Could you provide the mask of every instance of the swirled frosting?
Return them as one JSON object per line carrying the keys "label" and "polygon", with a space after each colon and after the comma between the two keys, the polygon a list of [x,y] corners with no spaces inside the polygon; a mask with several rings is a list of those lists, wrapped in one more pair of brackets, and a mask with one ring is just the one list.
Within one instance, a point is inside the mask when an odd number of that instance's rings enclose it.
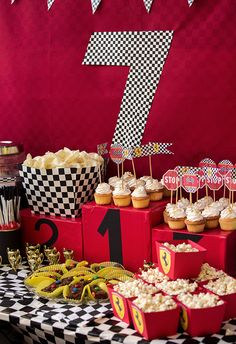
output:
{"label": "swirled frosting", "polygon": [[177,203],[178,207],[181,208],[186,209],[189,204],[189,200],[186,198],[181,198]]}
{"label": "swirled frosting", "polygon": [[123,188],[122,185],[119,185],[117,188],[116,186],[113,192],[114,197],[115,196],[124,195],[124,196],[132,194],[131,193],[131,192],[128,188],[124,186]]}
{"label": "swirled frosting", "polygon": [[200,211],[195,209],[194,209],[190,211],[189,211],[187,215],[187,220],[191,221],[192,222],[200,221],[204,219]]}
{"label": "swirled frosting", "polygon": [[175,205],[177,204],[169,203],[166,205],[166,210],[165,208],[166,212],[170,213],[169,212],[170,210],[178,206]]}
{"label": "swirled frosting", "polygon": [[223,197],[219,199],[219,201],[223,206],[225,209],[229,204],[229,199],[224,197]]}
{"label": "swirled frosting", "polygon": [[154,191],[163,189],[163,185],[159,182],[158,181],[157,179],[148,179],[146,182],[146,190]]}
{"label": "swirled frosting", "polygon": [[215,208],[216,209],[220,212],[225,208],[222,203],[221,203],[218,201],[211,203],[210,206],[211,208]]}
{"label": "swirled frosting", "polygon": [[169,210],[169,214],[171,218],[177,219],[181,218],[185,218],[186,216],[184,209],[180,208],[177,206]]}
{"label": "swirled frosting", "polygon": [[203,211],[202,214],[204,218],[209,218],[219,216],[220,211],[215,207],[212,207],[212,204],[211,206],[207,206]]}
{"label": "swirled frosting", "polygon": [[118,177],[116,176],[112,176],[114,177],[110,177],[108,181],[108,184],[113,187],[115,187],[115,185],[117,182],[118,181],[122,180]]}
{"label": "swirled frosting", "polygon": [[138,187],[132,192],[132,196],[139,198],[146,197],[147,197],[147,194],[144,186],[140,186]]}
{"label": "swirled frosting", "polygon": [[111,189],[109,184],[105,183],[102,183],[98,184],[98,185],[95,191],[98,194],[109,194],[111,193]]}
{"label": "swirled frosting", "polygon": [[224,218],[227,219],[235,219],[236,217],[236,213],[231,206],[229,206],[226,208],[222,211],[221,210],[220,217],[224,219]]}

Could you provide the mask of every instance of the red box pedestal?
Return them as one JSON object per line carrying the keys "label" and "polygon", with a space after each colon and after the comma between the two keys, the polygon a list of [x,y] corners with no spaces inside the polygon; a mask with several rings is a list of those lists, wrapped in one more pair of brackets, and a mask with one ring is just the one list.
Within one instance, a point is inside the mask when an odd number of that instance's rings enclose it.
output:
{"label": "red box pedestal", "polygon": [[198,233],[194,234],[190,233],[186,230],[172,230],[165,224],[161,224],[152,229],[152,244],[153,248],[152,253],[153,253],[152,258],[153,262],[157,262],[157,257],[155,247],[155,241],[161,241],[163,242],[173,240],[190,240],[196,242],[207,250],[205,258],[208,263],[212,266],[218,269],[222,269],[229,274],[236,275],[236,257],[235,253],[236,241],[236,231],[221,231],[220,229],[206,230],[202,233]]}
{"label": "red box pedestal", "polygon": [[168,201],[161,201],[159,202],[151,202],[150,208],[144,209],[135,209],[132,207],[119,208],[112,205],[106,206],[101,206],[97,205],[93,202],[85,204],[82,209],[83,232],[84,238],[84,257],[86,260],[98,262],[109,260],[119,262],[132,271],[137,271],[143,264],[144,259],[150,261],[151,257],[151,228],[162,220],[162,213]]}
{"label": "red box pedestal", "polygon": [[55,246],[62,253],[63,248],[66,248],[74,250],[74,258],[78,260],[83,259],[83,250],[82,227],[82,222],[81,218],[72,219],[57,217],[41,215],[37,215],[31,214],[30,210],[26,209],[21,211],[21,225],[22,241],[24,245],[27,242],[31,244],[35,244],[39,243],[43,245],[51,246]]}

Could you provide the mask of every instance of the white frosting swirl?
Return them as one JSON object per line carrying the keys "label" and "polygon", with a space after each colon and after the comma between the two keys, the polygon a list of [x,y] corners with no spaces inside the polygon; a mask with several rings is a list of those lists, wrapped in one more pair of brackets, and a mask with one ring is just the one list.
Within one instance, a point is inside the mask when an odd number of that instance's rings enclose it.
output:
{"label": "white frosting swirl", "polygon": [[110,177],[108,181],[108,184],[113,187],[115,187],[115,185],[117,182],[117,181],[121,180],[119,177],[115,176],[111,177]]}
{"label": "white frosting swirl", "polygon": [[216,209],[220,212],[225,208],[222,203],[221,203],[218,201],[211,203],[210,206],[211,207]]}
{"label": "white frosting swirl", "polygon": [[102,183],[98,184],[98,185],[95,191],[98,194],[109,194],[111,193],[111,189],[109,184],[105,183]]}
{"label": "white frosting swirl", "polygon": [[142,197],[146,197],[147,195],[146,191],[144,186],[140,186],[138,187],[132,192],[132,196],[139,198],[140,196],[140,198]]}
{"label": "white frosting swirl", "polygon": [[212,204],[211,206],[207,206],[203,211],[202,214],[204,218],[209,218],[219,216],[220,211],[215,207],[212,207]]}
{"label": "white frosting swirl", "polygon": [[169,212],[170,217],[176,219],[183,218],[187,217],[186,216],[184,209],[177,207],[170,209]]}
{"label": "white frosting swirl", "polygon": [[165,208],[166,212],[170,213],[169,212],[170,210],[177,207],[176,204],[170,203],[169,202],[166,206],[166,210]]}
{"label": "white frosting swirl", "polygon": [[229,199],[224,197],[223,197],[219,199],[219,201],[223,206],[225,209],[229,204]]}
{"label": "white frosting swirl", "polygon": [[130,179],[134,177],[132,173],[128,171],[124,173],[122,177],[123,180],[128,182]]}
{"label": "white frosting swirl", "polygon": [[123,185],[116,187],[115,188],[113,192],[114,197],[115,196],[124,195],[124,196],[132,194],[131,193],[131,192],[128,188],[124,186],[124,188],[121,186]]}
{"label": "white frosting swirl", "polygon": [[155,191],[157,191],[163,189],[163,187],[161,183],[157,181],[159,180],[156,179],[148,179],[146,182],[146,190]]}
{"label": "white frosting swirl", "polygon": [[153,178],[150,176],[144,176],[139,179],[142,180],[146,183],[147,181],[148,180]]}
{"label": "white frosting swirl", "polygon": [[186,209],[189,204],[189,200],[186,198],[181,198],[177,203],[178,207],[181,208]]}
{"label": "white frosting swirl", "polygon": [[224,219],[224,218],[227,219],[235,219],[236,217],[236,213],[231,206],[229,206],[226,208],[222,211],[221,210],[220,217]]}
{"label": "white frosting swirl", "polygon": [[187,216],[187,220],[191,221],[192,222],[200,221],[204,219],[200,211],[196,210],[197,209],[192,209],[192,210],[188,212]]}

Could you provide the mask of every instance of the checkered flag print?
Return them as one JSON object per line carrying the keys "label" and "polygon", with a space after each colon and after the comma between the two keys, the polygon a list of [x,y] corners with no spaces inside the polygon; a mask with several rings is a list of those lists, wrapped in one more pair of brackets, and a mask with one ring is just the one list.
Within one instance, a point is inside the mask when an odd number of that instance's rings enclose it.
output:
{"label": "checkered flag print", "polygon": [[194,1],[195,0],[188,0],[188,4],[190,8],[191,7]]}
{"label": "checkered flag print", "polygon": [[0,177],[0,187],[7,186],[15,186],[17,181],[17,177]]}
{"label": "checkered flag print", "polygon": [[135,147],[140,145],[148,116],[167,56],[170,49],[171,43],[173,36],[173,31],[132,31],[128,32],[97,32],[93,33],[90,39],[84,59],[83,64],[88,65],[130,66],[130,69],[120,109],[113,139],[113,143],[120,143],[124,147]]}
{"label": "checkered flag print", "polygon": [[219,169],[214,167],[203,167],[203,172],[204,170],[205,177],[210,179],[214,182],[217,182],[218,179],[217,174],[219,171]]}
{"label": "checkered flag print", "polygon": [[154,0],[143,0],[144,2],[144,4],[148,13],[150,12],[153,1]]}
{"label": "checkered flag print", "polygon": [[53,4],[55,0],[47,0],[48,11],[49,9],[50,11],[50,9]]}
{"label": "checkered flag print", "polygon": [[236,168],[233,168],[231,171],[231,178],[234,180],[236,180]]}
{"label": "checkered flag print", "polygon": [[101,2],[101,0],[91,0],[92,9],[93,15],[95,13],[97,9]]}
{"label": "checkered flag print", "polygon": [[172,143],[164,143],[150,142],[150,155],[161,154],[175,154],[166,148],[172,145]]}
{"label": "checkered flag print", "polygon": [[151,155],[150,154],[150,145],[148,144],[146,145],[138,146],[133,148],[133,152],[132,154],[133,158],[137,158],[147,156]]}
{"label": "checkered flag print", "polygon": [[232,170],[234,166],[232,162],[228,160],[223,160],[218,163],[219,173],[224,176],[226,173],[227,175],[227,172]]}
{"label": "checkered flag print", "polygon": [[123,147],[123,155],[124,159],[131,160],[133,159],[133,148],[131,147]]}
{"label": "checkered flag print", "polygon": [[103,155],[108,153],[108,151],[106,147],[107,147],[108,143],[104,143],[97,145],[97,151],[99,155]]}
{"label": "checkered flag print", "polygon": [[181,177],[185,174],[195,174],[197,175],[199,171],[199,167],[185,166],[176,166],[175,169],[177,172],[179,177]]}
{"label": "checkered flag print", "polygon": [[79,169],[75,168],[45,169],[35,169],[22,165],[22,169],[20,171],[20,175],[23,179],[22,183],[25,190],[27,199],[32,212],[36,214],[53,215],[58,215],[64,217],[75,217],[79,215],[81,210],[82,204],[91,200],[96,187],[97,187],[99,178],[99,167],[90,167]]}
{"label": "checkered flag print", "polygon": [[201,160],[199,164],[199,167],[217,167],[216,163],[211,159],[210,158],[206,158],[202,160]]}

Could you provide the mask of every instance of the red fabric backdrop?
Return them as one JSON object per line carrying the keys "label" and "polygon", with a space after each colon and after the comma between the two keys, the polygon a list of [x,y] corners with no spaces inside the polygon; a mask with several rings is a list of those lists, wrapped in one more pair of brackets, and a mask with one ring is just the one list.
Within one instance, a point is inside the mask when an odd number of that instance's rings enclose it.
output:
{"label": "red fabric backdrop", "polygon": [[[48,150],[57,150],[63,146],[91,150],[96,150],[96,143],[111,142],[128,73],[128,67],[104,67],[81,66],[90,36],[95,31],[175,30],[172,46],[156,93],[143,138],[143,143],[150,141],[173,142],[174,156],[158,156],[153,159],[154,175],[161,175],[164,170],[179,164],[196,164],[202,158],[209,156],[217,161],[226,158],[236,162],[234,150],[235,146],[236,74],[236,2],[232,0],[196,0],[190,9],[186,0],[154,0],[151,13],[147,14],[142,0],[104,0],[96,13],[92,15],[90,0],[56,0],[48,13],[46,0],[16,0],[14,5],[10,6],[10,0],[0,1],[0,108],[1,120],[0,135],[1,139],[14,139],[24,143],[27,152],[34,154],[41,154]],[[147,173],[147,159],[143,158],[136,163],[139,173]]]}

